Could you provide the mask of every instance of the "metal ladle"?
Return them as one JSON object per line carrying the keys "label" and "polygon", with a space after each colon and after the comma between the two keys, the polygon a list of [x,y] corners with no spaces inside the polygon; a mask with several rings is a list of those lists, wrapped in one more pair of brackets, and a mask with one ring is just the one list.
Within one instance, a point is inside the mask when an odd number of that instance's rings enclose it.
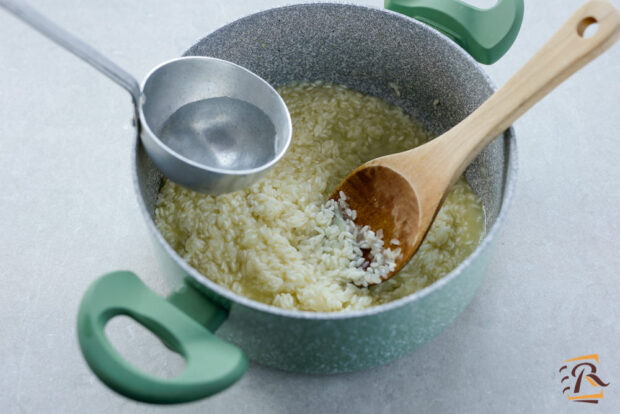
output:
{"label": "metal ladle", "polygon": [[142,142],[149,156],[164,175],[179,184],[195,191],[217,194],[239,190],[254,183],[282,158],[291,141],[292,129],[290,115],[284,101],[266,81],[243,67],[223,60],[207,57],[187,57],[170,60],[154,68],[146,77],[141,88],[132,76],[91,47],[59,27],[21,1],[0,0],[0,5],[39,32],[82,59],[130,92],[135,109],[135,115]]}

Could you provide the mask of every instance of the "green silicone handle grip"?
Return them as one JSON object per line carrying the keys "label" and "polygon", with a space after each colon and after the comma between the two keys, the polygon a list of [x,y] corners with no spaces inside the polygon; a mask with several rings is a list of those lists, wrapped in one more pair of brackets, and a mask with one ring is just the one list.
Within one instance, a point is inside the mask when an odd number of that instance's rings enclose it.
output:
{"label": "green silicone handle grip", "polygon": [[[240,378],[247,368],[247,358],[239,348],[223,341],[170,302],[155,294],[132,272],[118,271],[101,276],[88,288],[79,307],[77,328],[79,343],[83,354],[92,371],[108,386],[121,394],[139,401],[164,404],[187,402],[210,396],[230,386]],[[179,376],[169,379],[148,375],[126,362],[107,339],[104,330],[106,323],[116,315],[127,315],[151,331],[171,349],[182,355],[187,363]]]}
{"label": "green silicone handle grip", "polygon": [[523,0],[498,0],[495,6],[483,10],[458,0],[384,0],[385,8],[401,13],[430,25],[452,39],[463,48],[480,63],[491,64],[495,62],[507,52],[517,37],[523,19],[524,5]]}

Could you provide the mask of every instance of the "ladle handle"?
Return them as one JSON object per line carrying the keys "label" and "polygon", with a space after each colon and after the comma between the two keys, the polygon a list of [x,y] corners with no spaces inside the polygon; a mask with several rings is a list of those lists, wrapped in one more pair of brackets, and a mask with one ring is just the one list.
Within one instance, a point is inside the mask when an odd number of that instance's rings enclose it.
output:
{"label": "ladle handle", "polygon": [[[451,181],[454,182],[471,162],[491,141],[505,130],[525,112],[567,78],[610,47],[620,36],[620,14],[607,0],[591,0],[578,9],[559,30],[513,77],[474,112],[436,141],[441,147],[442,156],[438,157],[443,162],[439,168],[452,170]],[[596,31],[590,36],[585,35],[586,27],[596,23]]]}
{"label": "ladle handle", "polygon": [[13,0],[0,0],[0,6],[5,8],[8,11],[44,35],[94,67],[102,73],[127,90],[131,95],[135,107],[137,107],[140,97],[140,86],[134,77],[87,44],[69,33],[52,22],[21,0],[17,1]]}

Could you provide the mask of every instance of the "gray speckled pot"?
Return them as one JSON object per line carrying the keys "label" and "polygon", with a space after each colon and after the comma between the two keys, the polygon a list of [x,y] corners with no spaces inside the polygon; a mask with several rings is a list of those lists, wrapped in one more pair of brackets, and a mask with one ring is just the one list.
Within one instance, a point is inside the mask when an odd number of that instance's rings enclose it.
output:
{"label": "gray speckled pot", "polygon": [[[437,133],[447,130],[479,106],[493,91],[492,84],[472,58],[445,36],[419,22],[395,13],[360,6],[337,4],[304,4],[264,11],[239,20],[218,30],[196,43],[186,54],[215,56],[245,66],[276,86],[299,80],[321,80],[343,84],[362,92],[380,97],[402,107]],[[516,173],[516,151],[513,130],[508,130],[485,150],[467,170],[467,178],[484,202],[488,232],[482,243],[468,259],[438,282],[408,297],[367,310],[342,313],[317,313],[283,310],[241,297],[211,282],[185,263],[162,238],[153,223],[153,212],[162,176],[149,160],[137,137],[135,151],[135,180],[142,210],[159,247],[172,287],[188,281],[228,311],[228,318],[217,331],[217,335],[239,346],[253,360],[266,365],[287,370],[317,373],[333,373],[351,371],[384,363],[406,354],[436,335],[463,310],[480,284],[491,252],[491,242],[500,225],[513,189]],[[398,96],[391,85],[398,85]]]}

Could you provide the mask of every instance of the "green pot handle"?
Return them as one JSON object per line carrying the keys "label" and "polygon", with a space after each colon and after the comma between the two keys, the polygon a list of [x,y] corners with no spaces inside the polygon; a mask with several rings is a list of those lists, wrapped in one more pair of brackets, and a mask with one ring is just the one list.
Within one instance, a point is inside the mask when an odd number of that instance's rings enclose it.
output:
{"label": "green pot handle", "polygon": [[524,5],[523,0],[499,0],[495,6],[484,10],[470,5],[458,0],[384,0],[385,8],[407,15],[431,26],[451,38],[480,63],[491,64],[495,62],[506,53],[513,43],[517,36],[523,19]]}
{"label": "green pot handle", "polygon": [[[235,346],[225,342],[206,329],[204,325],[216,328],[226,318],[226,311],[211,302],[189,285],[185,285],[167,300],[153,293],[135,274],[125,271],[118,271],[101,276],[88,288],[79,307],[77,328],[79,343],[83,354],[92,371],[108,386],[121,394],[138,401],[163,404],[187,402],[207,397],[221,391],[236,382],[245,372],[248,362],[243,352]],[[106,323],[117,314],[129,316],[156,335],[165,345],[185,358],[186,366],[179,376],[169,379],[155,377],[145,374],[124,360],[107,339],[104,330]],[[188,314],[188,310],[200,316],[200,323]],[[181,311],[180,306],[186,307]]]}

